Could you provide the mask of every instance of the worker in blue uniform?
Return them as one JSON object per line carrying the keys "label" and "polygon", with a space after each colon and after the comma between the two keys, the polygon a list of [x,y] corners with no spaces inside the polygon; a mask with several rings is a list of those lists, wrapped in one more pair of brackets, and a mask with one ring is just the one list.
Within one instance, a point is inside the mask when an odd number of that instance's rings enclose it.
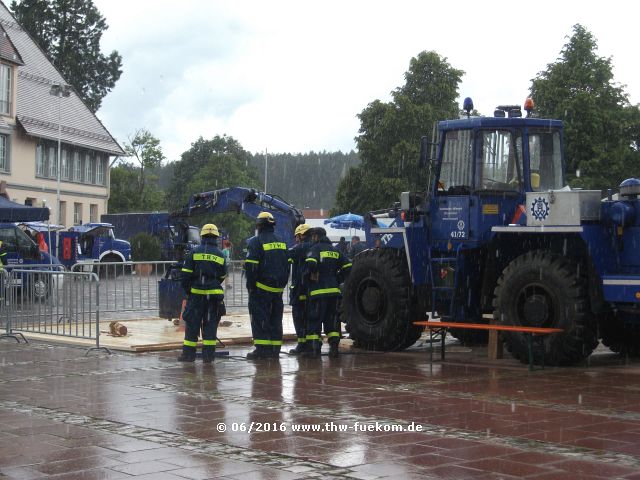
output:
{"label": "worker in blue uniform", "polygon": [[334,357],[338,356],[338,350],[341,334],[340,322],[337,313],[338,298],[342,295],[339,286],[350,270],[351,264],[350,260],[337,250],[326,235],[326,229],[319,227],[313,229],[311,233],[312,245],[305,261],[307,269],[308,289],[308,319],[306,333],[308,348],[304,355],[306,357],[319,358],[321,354],[322,341],[320,336],[323,328],[330,347],[329,356]]}
{"label": "worker in blue uniform", "polygon": [[201,245],[194,248],[186,255],[181,274],[181,284],[187,295],[187,301],[183,317],[186,327],[182,353],[177,360],[184,362],[191,362],[195,361],[197,341],[200,331],[202,332],[202,361],[210,364],[214,359],[217,340],[217,330],[223,305],[224,291],[222,287],[222,283],[226,277],[228,268],[226,260],[222,252],[217,245],[219,234],[217,226],[213,224],[205,224],[201,230]]}
{"label": "worker in blue uniform", "polygon": [[2,241],[0,239],[0,270],[3,270],[3,266],[7,264],[7,250],[4,246]]}
{"label": "worker in blue uniform", "polygon": [[304,223],[297,226],[294,232],[296,241],[296,245],[289,249],[289,261],[291,265],[290,304],[292,308],[293,323],[297,338],[297,346],[288,352],[292,355],[298,355],[305,351],[306,347],[306,334],[305,330],[306,314],[306,303],[307,297],[306,284],[304,281],[305,261],[311,246],[310,239],[308,234],[311,228],[309,224]]}
{"label": "worker in blue uniform", "polygon": [[286,243],[274,233],[275,220],[272,214],[268,212],[262,212],[258,215],[256,224],[257,234],[248,241],[247,254],[245,261],[246,285],[249,295],[248,303],[255,350],[247,354],[247,358],[252,360],[264,358],[279,357],[282,344],[283,331],[282,326],[283,306],[282,293],[288,281],[289,271],[288,252]]}
{"label": "worker in blue uniform", "polygon": [[[0,239],[0,274],[4,269],[4,267],[7,263],[7,251],[5,247],[4,248],[3,243]],[[4,299],[3,292],[5,288],[4,284],[0,283],[0,303],[1,305]],[[4,282],[4,280],[0,275],[0,282]]]}

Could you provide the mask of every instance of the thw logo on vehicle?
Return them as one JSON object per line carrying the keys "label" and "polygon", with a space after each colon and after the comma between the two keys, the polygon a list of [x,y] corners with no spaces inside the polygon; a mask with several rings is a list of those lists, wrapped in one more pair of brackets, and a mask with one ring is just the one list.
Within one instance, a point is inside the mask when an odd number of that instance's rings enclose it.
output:
{"label": "thw logo on vehicle", "polygon": [[549,214],[550,210],[549,203],[543,197],[539,197],[533,201],[531,208],[531,213],[534,218],[539,221],[543,221]]}

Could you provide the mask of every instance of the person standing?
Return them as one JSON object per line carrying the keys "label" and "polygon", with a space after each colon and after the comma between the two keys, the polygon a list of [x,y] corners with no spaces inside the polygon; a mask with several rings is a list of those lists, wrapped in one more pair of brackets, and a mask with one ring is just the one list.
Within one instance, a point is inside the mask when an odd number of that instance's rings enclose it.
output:
{"label": "person standing", "polygon": [[226,280],[225,285],[226,289],[232,289],[233,287],[231,280],[233,277],[232,272],[233,271],[229,272],[231,265],[231,243],[229,239],[224,239],[222,242],[222,252],[226,261],[228,267],[228,271],[229,274]]}
{"label": "person standing", "polygon": [[227,263],[223,254],[216,244],[219,234],[218,228],[213,224],[205,224],[201,230],[201,243],[186,254],[181,274],[181,284],[187,295],[187,301],[183,317],[186,326],[182,354],[178,357],[178,361],[185,362],[191,362],[195,361],[198,336],[202,331],[202,361],[210,364],[214,359],[217,340],[217,330],[220,318],[220,310],[224,295],[222,284],[227,274]]}
{"label": "person standing", "polygon": [[[3,243],[0,239],[0,274],[4,269],[4,267],[7,263],[7,251],[5,247],[4,248]],[[4,283],[4,279],[0,275],[0,305],[3,300],[3,292],[6,287]]]}
{"label": "person standing", "polygon": [[246,285],[249,295],[249,310],[255,350],[247,354],[247,358],[252,360],[264,358],[279,357],[282,344],[283,331],[282,326],[283,306],[282,293],[287,283],[289,274],[289,267],[287,245],[274,232],[275,220],[272,214],[268,212],[262,212],[258,215],[256,224],[257,234],[248,241],[247,254],[245,261]]}
{"label": "person standing", "polygon": [[336,246],[337,250],[344,256],[348,256],[349,245],[346,241],[345,237],[341,236]]}
{"label": "person standing", "polygon": [[358,235],[352,237],[351,244],[349,250],[348,256],[352,261],[356,255],[363,251],[367,249],[367,244],[360,242],[360,239]]}
{"label": "person standing", "polygon": [[309,284],[308,289],[308,324],[306,340],[309,346],[304,356],[314,358],[319,358],[321,354],[322,341],[320,335],[323,328],[330,347],[329,357],[338,357],[338,348],[341,336],[340,321],[336,314],[338,301],[341,294],[339,286],[341,279],[347,276],[352,263],[335,248],[327,237],[325,228],[318,227],[312,230],[311,237],[313,243],[306,258],[307,274]]}
{"label": "person standing", "polygon": [[3,266],[7,264],[7,251],[3,244],[3,243],[0,239],[0,270],[3,270]]}
{"label": "person standing", "polygon": [[289,249],[289,261],[292,267],[291,283],[290,288],[290,304],[292,307],[292,314],[294,326],[297,338],[297,346],[288,352],[292,355],[298,355],[304,352],[306,348],[306,334],[305,330],[306,314],[306,305],[307,297],[306,284],[304,281],[305,261],[311,245],[308,233],[312,227],[308,224],[304,223],[296,227],[295,232],[296,245]]}

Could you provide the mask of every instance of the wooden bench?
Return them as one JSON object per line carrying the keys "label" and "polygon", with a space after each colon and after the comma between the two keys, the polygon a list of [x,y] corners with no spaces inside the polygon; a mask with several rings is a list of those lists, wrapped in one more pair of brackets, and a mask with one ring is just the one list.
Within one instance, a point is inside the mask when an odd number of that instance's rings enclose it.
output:
{"label": "wooden bench", "polygon": [[[429,329],[431,346],[430,353],[430,361],[433,362],[433,333],[440,333],[441,337],[441,359],[445,360],[445,342],[447,330],[452,328],[465,329],[486,330],[496,332],[517,332],[526,334],[527,341],[529,364],[529,370],[533,371],[533,337],[563,332],[561,328],[530,327],[507,325],[466,323],[458,322],[422,321],[416,321],[412,324],[419,326],[423,326]],[[542,368],[544,368],[544,349],[542,352]]]}

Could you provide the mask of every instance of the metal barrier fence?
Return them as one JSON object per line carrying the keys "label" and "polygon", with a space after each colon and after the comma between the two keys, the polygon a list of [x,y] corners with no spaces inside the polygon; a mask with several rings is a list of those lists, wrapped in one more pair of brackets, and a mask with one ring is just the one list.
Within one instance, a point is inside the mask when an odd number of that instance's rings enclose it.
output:
{"label": "metal barrier fence", "polygon": [[158,283],[169,271],[174,262],[166,261],[162,262],[123,262],[81,263],[72,265],[71,272],[85,272],[89,271],[95,273],[99,279],[99,285],[101,304],[101,313],[106,314],[132,312],[148,312],[157,314],[159,304],[158,295]]}
{"label": "metal barrier fence", "polygon": [[24,332],[95,340],[95,347],[90,348],[87,352],[96,349],[109,350],[100,346],[100,332],[99,328],[100,314],[100,301],[99,282],[96,274],[89,272],[71,272],[60,270],[52,270],[50,266],[40,266],[48,269],[31,268],[12,268],[3,275],[4,295],[2,310],[5,316],[5,336],[16,338]]}
{"label": "metal barrier fence", "polygon": [[[158,284],[162,278],[167,276],[179,281],[180,271],[176,269],[176,263],[169,261],[162,262],[133,262],[79,263],[72,266],[71,270],[75,272],[92,271],[98,275],[101,301],[101,312],[103,316],[117,318],[111,314],[118,313],[117,319],[122,319],[122,314],[126,312],[133,313],[146,313],[150,315],[158,315],[159,305],[159,297]],[[243,266],[244,261],[230,261],[227,278],[224,283],[225,301],[226,307],[243,308],[248,307],[248,295],[246,290]],[[288,304],[289,296],[287,287],[283,297],[284,302]]]}
{"label": "metal barrier fence", "polygon": [[[126,319],[126,311],[139,318],[143,311],[150,317],[158,316],[159,304],[158,282],[164,277],[180,278],[174,262],[115,262],[96,264],[82,263],[74,265],[70,271],[64,271],[62,266],[50,265],[8,266],[6,270],[0,270],[0,330],[4,326],[5,333],[0,336],[26,340],[21,332],[26,332],[96,340],[96,348],[100,348],[99,341],[99,320]],[[248,300],[242,261],[231,261],[229,267],[228,276],[224,283],[225,302],[228,307],[247,308]],[[288,287],[282,299],[288,303]]]}

